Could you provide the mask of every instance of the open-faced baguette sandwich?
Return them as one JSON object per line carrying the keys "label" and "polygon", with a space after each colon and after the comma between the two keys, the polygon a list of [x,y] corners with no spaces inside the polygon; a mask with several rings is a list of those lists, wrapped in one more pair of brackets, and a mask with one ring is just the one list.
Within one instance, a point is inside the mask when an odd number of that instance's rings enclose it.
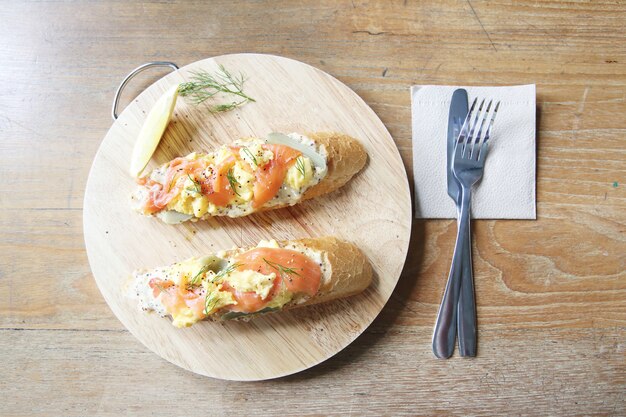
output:
{"label": "open-faced baguette sandwich", "polygon": [[354,138],[336,133],[285,134],[271,132],[266,139],[252,138],[240,139],[211,153],[192,153],[184,157],[176,158],[138,179],[139,188],[132,197],[134,209],[145,215],[155,215],[165,222],[172,224],[214,216],[240,217],[258,211],[294,205],[300,201],[331,192],[342,186],[363,168],[368,156],[361,144]]}
{"label": "open-faced baguette sandwich", "polygon": [[140,307],[146,311],[154,311],[162,316],[170,316],[175,327],[187,327],[203,319],[215,320],[248,319],[267,313],[324,302],[356,294],[368,287],[372,279],[372,267],[359,249],[352,244],[333,237],[325,237],[282,242],[264,241],[254,248],[239,248],[181,262],[147,271],[135,271],[130,287],[130,296],[138,299]]}

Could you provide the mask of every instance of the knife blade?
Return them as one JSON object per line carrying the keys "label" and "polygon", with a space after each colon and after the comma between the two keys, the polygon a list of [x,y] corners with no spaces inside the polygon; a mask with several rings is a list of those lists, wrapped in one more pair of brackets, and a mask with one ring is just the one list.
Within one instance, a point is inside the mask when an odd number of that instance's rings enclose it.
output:
{"label": "knife blade", "polygon": [[[461,277],[461,283],[457,311],[457,327],[459,351],[461,356],[476,356],[477,333],[476,321],[474,285],[471,270],[471,240],[469,230],[466,240],[463,244],[463,252],[469,254],[463,258],[463,263],[460,271]],[[448,193],[456,205],[458,210],[460,203],[460,185],[452,170],[455,146],[460,130],[468,112],[468,97],[466,89],[456,89],[453,94],[450,107],[448,122],[447,149],[447,175]]]}
{"label": "knife blade", "polygon": [[447,141],[447,176],[448,194],[453,200],[456,205],[460,197],[460,186],[458,180],[454,175],[452,171],[452,166],[455,146],[462,124],[465,119],[468,112],[468,97],[466,89],[458,89],[453,92],[449,111]]}

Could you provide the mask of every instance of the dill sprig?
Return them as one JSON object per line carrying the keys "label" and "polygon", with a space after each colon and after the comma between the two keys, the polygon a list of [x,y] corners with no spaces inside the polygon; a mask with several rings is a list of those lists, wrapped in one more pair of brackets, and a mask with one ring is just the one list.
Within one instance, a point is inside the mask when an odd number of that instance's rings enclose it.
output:
{"label": "dill sprig", "polygon": [[[215,307],[219,300],[217,294],[219,293],[215,291],[211,291],[206,294],[205,300],[205,305],[203,313],[208,315]],[[210,281],[214,283],[220,281],[234,271],[244,264],[238,263],[234,263],[229,265],[214,276]]]}
{"label": "dill sprig", "polygon": [[255,165],[256,166],[258,166],[258,163],[256,158],[253,154],[247,147],[243,147],[242,150],[245,153],[251,158]]}
{"label": "dill sprig", "polygon": [[214,282],[222,279],[230,274],[236,269],[243,265],[244,264],[238,263],[234,263],[229,265],[224,269],[223,269],[218,273],[215,276],[212,281]]}
{"label": "dill sprig", "polygon": [[190,99],[196,105],[204,102],[209,99],[214,98],[218,93],[233,95],[239,98],[229,103],[225,103],[219,104],[209,107],[211,112],[219,112],[228,111],[233,109],[248,102],[255,102],[255,100],[244,93],[243,89],[245,80],[244,74],[234,75],[229,72],[223,65],[219,65],[219,70],[213,74],[205,71],[197,72],[192,72],[191,82],[182,83],[179,88],[179,94]]}
{"label": "dill sprig", "polygon": [[210,107],[210,112],[213,113],[217,113],[222,112],[229,111],[245,103],[248,100],[243,100],[237,102],[235,101],[228,103],[219,104],[212,107]]}
{"label": "dill sprig", "polygon": [[167,192],[171,191],[173,187],[177,181],[178,179],[176,175],[174,175],[174,176],[170,182],[168,186]]}
{"label": "dill sprig", "polygon": [[269,261],[265,258],[262,260],[272,268],[276,269],[281,275],[284,274],[290,275],[293,274],[299,276],[301,275],[295,270],[296,269],[286,267],[274,262],[270,261]]}
{"label": "dill sprig", "polygon": [[297,170],[301,173],[304,178],[305,176],[305,167],[303,158],[301,156],[296,159],[296,166]]}
{"label": "dill sprig", "polygon": [[236,186],[240,184],[234,176],[231,168],[227,173],[227,178],[231,188],[236,195],[240,196]]}
{"label": "dill sprig", "polygon": [[205,300],[205,306],[203,312],[206,316],[207,315],[214,309],[217,304],[219,300],[219,299],[216,292],[211,292],[206,295]]}
{"label": "dill sprig", "polygon": [[187,188],[188,191],[194,191],[199,194],[201,193],[201,186],[199,182],[190,176],[190,174],[188,174],[187,177],[191,180],[193,184],[193,188]]}
{"label": "dill sprig", "polygon": [[189,285],[196,285],[200,284],[203,275],[207,273],[209,271],[210,267],[209,265],[204,265],[194,277],[190,280],[188,282]]}

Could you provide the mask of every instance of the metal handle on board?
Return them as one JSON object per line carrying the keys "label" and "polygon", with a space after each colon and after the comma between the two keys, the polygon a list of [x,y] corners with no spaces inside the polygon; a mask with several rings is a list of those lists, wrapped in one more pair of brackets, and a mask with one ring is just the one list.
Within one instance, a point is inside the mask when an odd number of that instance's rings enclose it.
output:
{"label": "metal handle on board", "polygon": [[146,63],[136,68],[127,75],[122,82],[116,91],[113,103],[112,110],[112,117],[114,121],[118,118],[117,109],[119,102],[120,97],[122,92],[124,88],[133,77],[140,73],[149,68],[156,67],[170,67],[175,71],[179,69],[179,68],[175,63],[166,61],[155,61]]}

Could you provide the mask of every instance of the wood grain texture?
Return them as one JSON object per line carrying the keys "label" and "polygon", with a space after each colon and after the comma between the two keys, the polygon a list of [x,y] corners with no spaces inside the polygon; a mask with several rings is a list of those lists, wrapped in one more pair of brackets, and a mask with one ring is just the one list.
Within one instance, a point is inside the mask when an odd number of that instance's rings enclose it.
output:
{"label": "wood grain texture", "polygon": [[[146,346],[173,363],[200,374],[228,380],[263,380],[295,373],[324,361],[352,342],[377,316],[396,285],[406,258],[411,226],[411,200],[406,174],[393,140],[379,119],[355,93],[328,74],[295,60],[260,54],[233,54],[194,62],[163,78],[140,95],[119,116],[102,142],[90,171],[84,202],[84,231],[86,248],[94,277],[108,304],[123,324]],[[247,74],[246,92],[257,101],[230,112],[210,114],[206,106],[187,105],[183,98],[176,105],[172,119],[148,167],[152,169],[177,157],[195,151],[210,151],[243,137],[264,137],[271,132],[340,132],[357,139],[369,156],[365,167],[339,190],[287,208],[268,211],[236,219],[219,217],[174,226],[130,212],[130,196],[138,185],[128,173],[133,146],[147,114],[164,92],[173,85],[187,81],[193,72],[218,70],[220,64],[235,74]],[[236,247],[254,246],[261,240],[289,240],[326,236],[335,236],[358,246],[372,265],[375,279],[363,293],[346,299],[256,319],[252,322],[200,323],[186,329],[177,329],[167,320],[140,312],[136,300],[128,298],[128,287],[131,271],[159,266]]]}
{"label": "wood grain texture", "polygon": [[[218,415],[625,415],[626,371],[626,187],[624,139],[626,135],[626,4],[622,1],[349,1],[263,2],[4,2],[0,12],[0,207],[0,334],[2,415],[152,415],[159,414]],[[480,85],[537,84],[538,122],[537,221],[479,221],[474,224],[474,251],[479,327],[479,357],[473,360],[436,361],[429,350],[432,329],[448,270],[456,229],[453,221],[415,221],[408,260],[396,290],[378,318],[356,341],[332,359],[303,373],[264,383],[232,383],[207,379],[175,367],[150,352],[127,333],[100,296],[88,266],[82,238],[82,204],[86,178],[95,152],[111,124],[108,113],[115,88],[129,70],[147,60],[170,59],[184,66],[201,58],[239,52],[276,53],[322,68],[357,92],[377,112],[398,145],[407,170],[411,173],[410,84],[471,84]],[[134,83],[124,97],[125,103],[164,73],[149,73]],[[203,403],[179,400],[202,395]]]}

